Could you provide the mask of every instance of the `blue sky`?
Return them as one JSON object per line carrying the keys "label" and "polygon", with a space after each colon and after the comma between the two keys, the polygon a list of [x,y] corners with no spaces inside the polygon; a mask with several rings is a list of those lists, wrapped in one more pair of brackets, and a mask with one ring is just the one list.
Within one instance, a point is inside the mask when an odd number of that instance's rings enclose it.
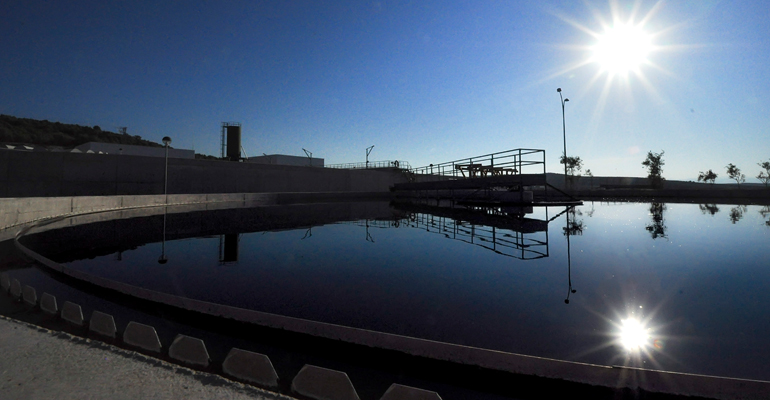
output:
{"label": "blue sky", "polygon": [[[711,169],[723,176],[726,163],[736,163],[753,182],[759,168],[756,163],[770,159],[770,115],[765,97],[770,91],[770,9],[765,1],[583,1],[222,1],[5,1],[0,6],[4,21],[0,28],[0,114],[96,126],[113,131],[127,125],[129,133],[159,142],[164,135],[172,136],[173,146],[218,156],[221,121],[241,121],[246,155],[282,153],[303,156],[302,147],[331,163],[364,161],[366,147],[375,145],[369,160],[407,160],[413,167],[521,147],[546,149],[549,172],[562,170],[557,160],[563,150],[561,108],[557,87],[571,100],[566,105],[567,153],[580,156],[595,175],[646,176],[641,164],[648,150],[665,152],[664,177],[694,181],[699,171]],[[613,26],[613,14],[617,21],[640,25],[654,47],[635,71],[610,77],[599,62],[586,62],[605,27]]]}

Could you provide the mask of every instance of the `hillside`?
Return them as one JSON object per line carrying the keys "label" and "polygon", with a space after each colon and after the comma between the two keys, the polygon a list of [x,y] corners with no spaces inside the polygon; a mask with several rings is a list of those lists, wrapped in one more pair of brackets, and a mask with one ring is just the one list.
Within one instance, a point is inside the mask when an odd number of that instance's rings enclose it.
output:
{"label": "hillside", "polygon": [[13,143],[33,144],[43,146],[60,146],[66,148],[74,147],[89,142],[115,143],[156,147],[163,147],[162,144],[143,139],[139,136],[115,133],[101,130],[99,126],[92,127],[41,120],[14,117],[0,114],[0,142]]}

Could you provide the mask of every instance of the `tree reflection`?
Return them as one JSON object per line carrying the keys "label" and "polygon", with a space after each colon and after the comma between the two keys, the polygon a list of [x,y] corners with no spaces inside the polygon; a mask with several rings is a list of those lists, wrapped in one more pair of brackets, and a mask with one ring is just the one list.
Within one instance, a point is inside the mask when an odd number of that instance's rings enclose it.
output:
{"label": "tree reflection", "polygon": [[575,216],[582,216],[582,212],[581,212],[574,207],[571,207],[567,213],[567,221],[566,225],[563,229],[563,234],[568,237],[571,236],[578,236],[582,235],[585,226],[582,220],[577,220]]}
{"label": "tree reflection", "polygon": [[743,205],[738,205],[738,206],[731,208],[729,217],[731,222],[734,224],[738,222],[739,220],[743,218],[743,214],[747,211],[747,206]]}
{"label": "tree reflection", "polygon": [[[767,218],[770,213],[770,206],[764,206],[763,208],[759,210],[760,215],[764,218]],[[765,224],[770,227],[770,219],[766,221],[765,220]]]}
{"label": "tree reflection", "polygon": [[665,231],[666,227],[664,224],[664,219],[663,214],[666,209],[665,203],[660,203],[652,202],[650,208],[650,212],[652,219],[652,223],[646,226],[646,230],[650,233],[653,240],[659,238],[667,238]]}
{"label": "tree reflection", "polygon": [[591,203],[591,209],[590,211],[586,211],[586,213],[585,213],[588,217],[592,217],[595,211],[594,204],[593,200]]}
{"label": "tree reflection", "polygon": [[702,213],[705,214],[715,215],[716,213],[720,211],[716,204],[699,204],[699,207]]}

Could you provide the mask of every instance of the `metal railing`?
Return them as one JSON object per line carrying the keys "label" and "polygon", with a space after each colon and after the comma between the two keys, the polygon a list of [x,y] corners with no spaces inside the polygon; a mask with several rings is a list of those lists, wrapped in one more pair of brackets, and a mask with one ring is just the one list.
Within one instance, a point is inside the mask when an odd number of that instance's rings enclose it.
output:
{"label": "metal railing", "polygon": [[481,247],[501,255],[526,260],[549,257],[547,232],[534,236],[511,230],[475,224],[470,222],[427,214],[419,213],[413,215],[408,226],[424,230],[441,235],[448,239],[456,240]]}
{"label": "metal railing", "polygon": [[[450,176],[460,179],[462,178],[529,173],[545,173],[545,150],[537,149],[515,149],[463,159],[411,169],[411,173],[427,175]],[[542,165],[542,171],[538,167]]]}
{"label": "metal railing", "polygon": [[347,169],[362,169],[387,168],[412,169],[409,163],[405,161],[399,160],[385,160],[383,161],[376,161],[352,163],[334,164],[325,165],[326,168]]}

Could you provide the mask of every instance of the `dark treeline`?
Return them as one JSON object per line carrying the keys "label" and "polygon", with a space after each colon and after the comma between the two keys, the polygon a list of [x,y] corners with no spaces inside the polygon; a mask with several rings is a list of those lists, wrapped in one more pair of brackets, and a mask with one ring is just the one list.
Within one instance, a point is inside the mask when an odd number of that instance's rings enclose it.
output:
{"label": "dark treeline", "polygon": [[138,145],[154,147],[164,147],[160,144],[143,139],[139,136],[125,135],[101,130],[99,126],[92,127],[41,120],[14,117],[0,114],[0,142],[31,144],[43,146],[60,146],[64,148],[69,148],[90,142],[116,143],[132,145]]}

